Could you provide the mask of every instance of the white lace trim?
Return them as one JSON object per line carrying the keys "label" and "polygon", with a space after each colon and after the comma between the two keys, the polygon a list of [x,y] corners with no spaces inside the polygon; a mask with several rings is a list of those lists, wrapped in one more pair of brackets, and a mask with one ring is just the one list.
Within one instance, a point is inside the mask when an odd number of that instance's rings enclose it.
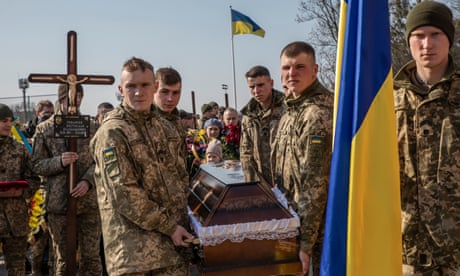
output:
{"label": "white lace trim", "polygon": [[[201,224],[189,209],[189,215],[193,229],[199,238],[201,245],[206,246],[214,246],[222,243],[227,240],[232,242],[239,243],[245,239],[258,240],[270,240],[291,238],[296,237],[299,233],[298,228],[300,224],[297,214],[289,207],[289,211],[294,217],[287,219],[275,219],[263,221],[225,225],[220,225],[205,227]],[[275,187],[273,191],[277,199],[283,206],[287,208],[287,201],[283,194]]]}

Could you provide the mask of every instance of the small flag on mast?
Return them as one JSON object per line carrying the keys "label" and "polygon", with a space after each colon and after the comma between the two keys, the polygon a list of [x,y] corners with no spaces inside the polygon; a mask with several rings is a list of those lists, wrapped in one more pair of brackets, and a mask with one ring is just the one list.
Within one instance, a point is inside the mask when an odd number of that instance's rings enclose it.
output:
{"label": "small flag on mast", "polygon": [[231,9],[232,23],[232,33],[233,35],[240,34],[253,34],[262,37],[264,37],[265,33],[265,31],[250,18],[247,16],[233,9]]}

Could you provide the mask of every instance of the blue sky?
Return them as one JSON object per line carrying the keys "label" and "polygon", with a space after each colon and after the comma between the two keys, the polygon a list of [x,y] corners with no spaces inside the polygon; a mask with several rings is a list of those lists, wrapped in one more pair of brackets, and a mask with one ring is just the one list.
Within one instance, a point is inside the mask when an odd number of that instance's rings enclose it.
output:
{"label": "blue sky", "polygon": [[[140,57],[151,62],[155,68],[169,66],[176,68],[181,73],[183,80],[182,97],[178,107],[191,111],[191,90],[195,91],[197,113],[204,102],[215,101],[224,106],[224,92],[221,84],[228,84],[229,105],[234,107],[230,14],[229,6],[249,16],[267,32],[264,38],[253,35],[234,35],[234,47],[237,105],[238,110],[250,99],[244,76],[245,72],[254,65],[265,65],[271,72],[277,89],[281,88],[280,79],[279,52],[287,43],[297,40],[307,41],[309,24],[295,22],[299,4],[299,0],[177,0],[157,1],[153,0],[113,1],[84,0],[74,1],[53,0],[31,1],[3,1],[0,5],[0,33],[1,37],[0,58],[0,79],[2,86],[0,97],[23,97],[18,85],[18,78],[25,78],[31,73],[66,73],[67,45],[67,32],[73,30],[77,32],[77,47],[78,73],[83,74],[102,74],[115,76],[115,82],[112,86],[86,85],[81,112],[94,115],[98,104],[106,100],[117,105],[116,92],[122,63],[132,56]],[[57,85],[49,84],[31,83],[26,94],[33,103],[42,98],[36,95],[56,94]],[[22,102],[22,98],[14,99],[0,99],[4,103]],[[55,101],[55,95],[42,97]]]}

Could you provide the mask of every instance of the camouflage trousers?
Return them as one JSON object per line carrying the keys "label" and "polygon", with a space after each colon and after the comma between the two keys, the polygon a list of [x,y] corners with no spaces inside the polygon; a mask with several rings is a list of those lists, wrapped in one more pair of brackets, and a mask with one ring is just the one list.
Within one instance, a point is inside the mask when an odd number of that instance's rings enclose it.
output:
{"label": "camouflage trousers", "polygon": [[[42,276],[44,271],[42,271],[43,267],[43,260],[46,253],[48,253],[48,270],[49,275],[54,275],[53,268],[53,261],[54,255],[50,239],[49,231],[47,230],[42,233],[40,237],[38,237],[35,243],[29,246],[29,259],[31,264],[32,276]],[[50,245],[47,247],[48,243]],[[45,250],[48,249],[48,252]]]}
{"label": "camouflage trousers", "polygon": [[403,265],[403,276],[460,276],[460,268],[455,269],[437,266],[438,267],[416,267],[408,265]]}
{"label": "camouflage trousers", "polygon": [[[84,214],[77,215],[77,246],[81,256],[78,266],[79,268],[79,275],[83,276],[92,275],[101,275],[102,271],[100,252],[100,243],[101,229],[98,209]],[[48,227],[54,251],[54,267],[56,276],[66,275],[66,257],[67,247],[66,243],[67,235],[67,220],[66,215],[52,214],[48,212]]]}
{"label": "camouflage trousers", "polygon": [[183,263],[178,265],[166,267],[143,273],[133,273],[123,274],[123,276],[186,276],[190,275],[189,269],[189,265],[187,263]]}
{"label": "camouflage trousers", "polygon": [[21,276],[25,275],[25,262],[27,247],[27,236],[20,237],[12,237],[0,238],[0,241],[3,245],[3,253],[5,258],[8,274],[10,276]]}

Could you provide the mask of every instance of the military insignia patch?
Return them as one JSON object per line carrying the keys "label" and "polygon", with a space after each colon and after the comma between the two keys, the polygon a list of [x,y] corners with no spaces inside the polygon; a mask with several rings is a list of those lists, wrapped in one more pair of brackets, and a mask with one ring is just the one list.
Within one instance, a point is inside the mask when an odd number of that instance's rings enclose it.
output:
{"label": "military insignia patch", "polygon": [[323,137],[321,136],[311,136],[310,139],[310,144],[322,144],[323,142]]}
{"label": "military insignia patch", "polygon": [[116,152],[114,148],[108,148],[103,151],[103,155],[105,167],[105,170],[109,177],[115,177],[119,175],[120,171],[118,162]]}
{"label": "military insignia patch", "polygon": [[103,151],[103,153],[104,161],[107,162],[114,160],[116,160],[116,155],[113,148],[110,148]]}

